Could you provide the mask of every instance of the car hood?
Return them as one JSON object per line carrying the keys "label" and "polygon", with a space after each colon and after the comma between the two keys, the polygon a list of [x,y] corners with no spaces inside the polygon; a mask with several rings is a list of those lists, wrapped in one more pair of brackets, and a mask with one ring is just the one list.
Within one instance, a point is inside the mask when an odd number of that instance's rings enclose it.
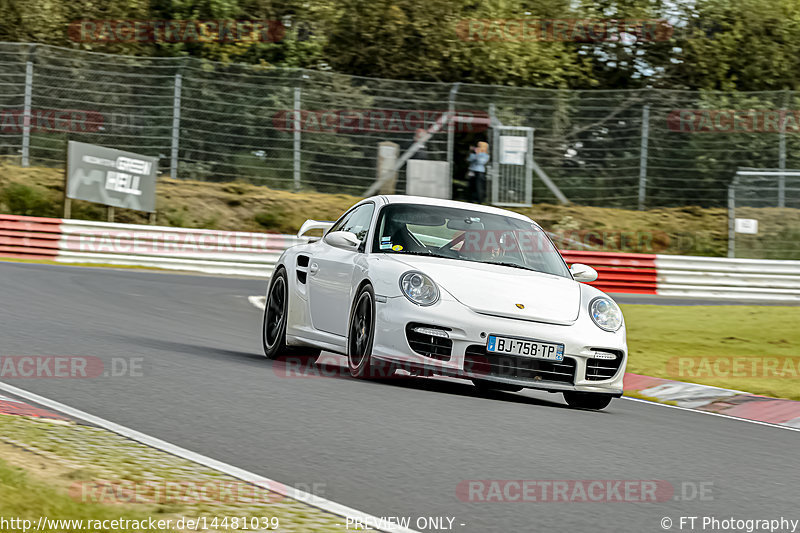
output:
{"label": "car hood", "polygon": [[580,284],[568,278],[509,267],[480,263],[420,256],[402,256],[391,254],[392,258],[426,274],[457,300],[477,313],[532,321],[567,325],[575,322],[579,314],[581,298]]}

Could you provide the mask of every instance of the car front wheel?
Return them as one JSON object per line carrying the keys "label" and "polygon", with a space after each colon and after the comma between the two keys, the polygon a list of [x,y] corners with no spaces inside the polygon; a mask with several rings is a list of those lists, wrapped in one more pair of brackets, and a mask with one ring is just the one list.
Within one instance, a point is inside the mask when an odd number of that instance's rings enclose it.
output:
{"label": "car front wheel", "polygon": [[374,338],[375,314],[374,291],[370,285],[366,285],[360,289],[356,297],[351,314],[347,347],[348,363],[349,370],[352,376],[358,378],[367,378],[374,377],[372,357],[372,350]]}
{"label": "car front wheel", "polygon": [[591,410],[601,410],[608,406],[612,400],[612,396],[608,394],[580,392],[576,391],[568,391],[563,393],[564,399],[570,407]]}

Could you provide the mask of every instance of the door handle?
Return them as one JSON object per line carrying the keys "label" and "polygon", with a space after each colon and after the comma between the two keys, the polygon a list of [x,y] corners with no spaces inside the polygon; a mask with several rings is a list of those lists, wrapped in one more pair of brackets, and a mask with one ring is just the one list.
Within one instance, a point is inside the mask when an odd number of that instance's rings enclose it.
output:
{"label": "door handle", "polygon": [[316,263],[312,263],[309,268],[309,273],[312,275],[316,274],[319,270],[319,265]]}

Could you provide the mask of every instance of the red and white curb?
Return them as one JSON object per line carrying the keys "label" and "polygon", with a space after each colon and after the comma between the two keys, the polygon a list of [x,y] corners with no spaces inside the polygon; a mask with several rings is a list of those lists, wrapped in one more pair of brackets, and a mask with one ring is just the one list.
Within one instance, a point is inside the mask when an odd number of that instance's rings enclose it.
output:
{"label": "red and white curb", "polygon": [[[50,399],[0,381],[0,390],[59,412],[71,418],[79,419],[146,445],[202,465],[262,488],[341,517],[358,521],[362,524],[369,524],[372,530],[390,533],[418,533],[414,530],[406,528],[341,504],[283,484],[265,477],[203,455],[82,411]],[[346,524],[342,524],[343,530]]]}
{"label": "red and white curb", "polygon": [[44,419],[52,421],[58,421],[65,422],[69,420],[66,417],[50,411],[28,404],[17,399],[0,395],[0,415],[15,416],[23,416]]}
{"label": "red and white curb", "polygon": [[626,373],[624,380],[624,391],[632,392],[657,402],[673,402],[675,407],[777,426],[800,431],[800,401],[767,397],[740,391],[692,383],[682,382],[630,373]]}

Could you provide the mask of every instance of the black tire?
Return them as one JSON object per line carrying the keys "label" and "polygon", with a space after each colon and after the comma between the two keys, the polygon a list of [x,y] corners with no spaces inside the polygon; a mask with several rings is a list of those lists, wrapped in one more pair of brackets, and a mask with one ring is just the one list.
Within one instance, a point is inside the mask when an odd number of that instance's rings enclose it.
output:
{"label": "black tire", "polygon": [[288,285],[286,272],[282,267],[274,275],[271,281],[265,302],[264,317],[262,327],[262,341],[266,357],[273,360],[283,356],[291,355],[311,359],[316,359],[320,353],[319,349],[307,347],[286,347],[286,328],[288,309]]}
{"label": "black tire", "polygon": [[374,338],[375,320],[375,305],[374,292],[371,285],[366,285],[361,288],[356,296],[352,307],[348,329],[347,352],[348,365],[350,373],[353,377],[362,379],[378,377],[373,369],[372,356],[372,350]]}
{"label": "black tire", "polygon": [[564,399],[570,407],[591,410],[601,410],[609,405],[613,397],[609,394],[568,391],[563,393]]}
{"label": "black tire", "polygon": [[483,394],[492,391],[517,392],[521,391],[525,387],[513,385],[472,378],[471,380],[476,389]]}

